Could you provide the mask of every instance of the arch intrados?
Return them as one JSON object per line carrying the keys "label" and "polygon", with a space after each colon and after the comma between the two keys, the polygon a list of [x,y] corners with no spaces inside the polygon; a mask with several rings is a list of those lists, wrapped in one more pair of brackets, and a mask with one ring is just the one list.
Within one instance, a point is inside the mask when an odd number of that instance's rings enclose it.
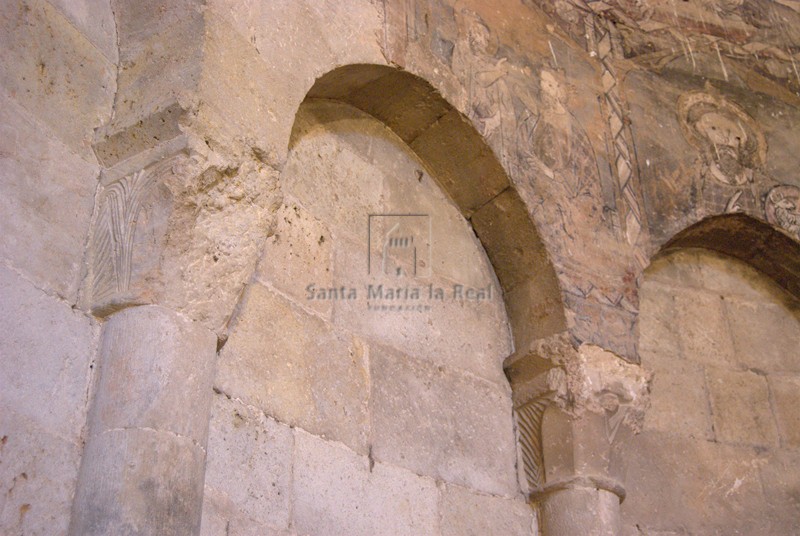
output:
{"label": "arch intrados", "polygon": [[664,245],[654,258],[654,260],[686,248],[697,248],[709,250],[743,261],[768,276],[795,298],[800,299],[800,244],[788,236],[764,222],[743,214],[727,214],[708,218],[696,223],[680,232]]}
{"label": "arch intrados", "polygon": [[[377,119],[395,133],[420,159],[445,193],[449,196],[472,227],[485,250],[500,283],[513,333],[516,352],[525,351],[533,341],[564,331],[566,327],[564,304],[555,271],[540,236],[524,204],[492,150],[466,117],[445,100],[437,90],[422,78],[402,70],[381,65],[359,64],[340,67],[318,78],[307,94],[300,108],[322,100],[342,102]],[[291,150],[299,135],[296,122],[289,144]],[[321,123],[325,117],[315,117]]]}

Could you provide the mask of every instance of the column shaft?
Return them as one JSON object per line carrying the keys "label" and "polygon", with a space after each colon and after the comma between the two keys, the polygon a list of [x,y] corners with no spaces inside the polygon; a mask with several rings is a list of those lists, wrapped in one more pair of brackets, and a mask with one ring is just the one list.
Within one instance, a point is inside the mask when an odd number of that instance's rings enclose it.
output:
{"label": "column shaft", "polygon": [[158,306],[140,306],[123,310],[110,317],[104,325],[98,359],[99,375],[96,391],[89,413],[89,432],[80,470],[69,533],[74,536],[121,535],[184,536],[198,534],[201,515],[207,434],[215,362],[216,338],[212,332],[166,308]]}
{"label": "column shaft", "polygon": [[605,490],[589,487],[570,487],[565,489],[551,492],[540,502],[541,508],[541,523],[544,535],[561,536],[618,536],[620,532],[619,497],[613,493]]}

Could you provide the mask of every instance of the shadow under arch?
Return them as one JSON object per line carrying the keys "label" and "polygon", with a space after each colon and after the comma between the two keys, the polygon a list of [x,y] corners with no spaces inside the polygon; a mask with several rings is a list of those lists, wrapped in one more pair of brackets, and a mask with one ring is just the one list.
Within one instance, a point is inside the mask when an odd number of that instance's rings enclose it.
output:
{"label": "shadow under arch", "polygon": [[727,214],[704,219],[680,232],[667,242],[653,258],[654,260],[682,249],[691,248],[699,248],[714,251],[743,261],[771,278],[791,295],[800,300],[800,244],[768,224],[749,216],[741,214]]}
{"label": "shadow under arch", "polygon": [[[353,107],[375,118],[395,133],[420,159],[444,192],[449,196],[472,227],[485,250],[494,269],[503,292],[517,353],[525,351],[534,341],[566,330],[565,307],[555,271],[539,234],[525,206],[493,152],[467,118],[446,101],[437,90],[422,78],[397,68],[370,64],[355,64],[336,68],[316,80],[297,112],[318,101],[337,101]],[[288,145],[291,151],[299,137],[296,122]],[[332,118],[313,117],[320,124]]]}

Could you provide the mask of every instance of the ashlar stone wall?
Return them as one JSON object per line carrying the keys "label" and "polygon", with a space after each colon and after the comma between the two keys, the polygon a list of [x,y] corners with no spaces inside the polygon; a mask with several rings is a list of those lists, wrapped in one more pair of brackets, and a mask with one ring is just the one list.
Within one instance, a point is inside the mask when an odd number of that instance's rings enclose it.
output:
{"label": "ashlar stone wall", "polygon": [[[635,346],[639,275],[653,251],[700,219],[740,211],[797,241],[796,100],[792,57],[798,9],[794,2],[708,2],[678,7],[698,12],[709,35],[742,35],[723,28],[744,18],[757,29],[744,52],[706,35],[684,36],[709,48],[696,56],[665,24],[662,8],[627,15],[631,2],[508,2],[499,7],[481,0],[281,0],[20,0],[0,3],[0,346],[0,534],[66,534],[73,508],[73,532],[84,534],[95,513],[114,526],[117,504],[144,525],[165,511],[179,522],[158,532],[195,530],[199,517],[199,492],[204,468],[206,408],[172,402],[188,393],[157,388],[157,419],[112,420],[120,438],[165,423],[159,443],[125,459],[127,440],[109,441],[102,457],[83,445],[111,430],[86,431],[87,412],[102,424],[106,406],[138,412],[142,384],[169,385],[194,358],[194,381],[217,366],[206,468],[203,534],[531,534],[537,524],[519,489],[510,392],[501,363],[513,351],[504,306],[495,276],[469,225],[436,186],[427,169],[385,126],[344,105],[326,102],[338,76],[352,76],[343,89],[353,93],[365,65],[398,67],[396,80],[422,79],[398,99],[407,122],[382,117],[430,166],[450,144],[425,142],[466,117],[480,143],[462,194],[499,188],[468,211],[500,275],[514,273],[505,295],[510,316],[530,323],[515,351],[541,347],[533,338],[551,336],[569,346],[591,343],[655,370],[654,400],[641,436],[617,439],[616,462],[628,492],[623,508],[627,533],[787,534],[798,517],[798,307],[751,270],[707,255],[688,253],[654,262],[642,288],[640,347]],[[139,214],[132,255],[133,293],[95,304],[94,276],[112,268],[93,242],[107,185],[157,176],[162,183]],[[189,344],[152,366],[164,374],[132,374],[125,397],[95,378],[104,356],[127,356],[144,369],[164,346],[133,343],[140,332],[123,321],[150,311],[205,326],[201,351]],[[410,261],[398,250],[385,258],[399,272],[364,273],[371,267],[370,216],[417,214],[410,227],[432,254]],[[141,463],[127,479],[102,470],[116,461],[118,470],[153,453],[193,466],[181,488],[170,479],[184,466]],[[432,108],[415,108],[431,96],[427,84],[455,108],[435,129]],[[428,309],[393,311],[387,290]],[[549,298],[540,300],[542,273],[553,264]],[[429,134],[411,141],[415,117]],[[747,144],[736,143],[731,121],[745,131]],[[369,283],[383,287],[369,309]],[[81,459],[84,493],[74,500]],[[783,270],[795,290],[796,262]],[[170,499],[192,503],[183,517]],[[115,483],[130,505],[106,492]],[[441,183],[453,187],[463,176],[454,172]],[[103,375],[112,387],[125,370]],[[654,50],[638,29],[659,38]],[[725,19],[707,26],[709,9]],[[385,218],[374,229],[390,236]],[[126,342],[114,346],[115,325]],[[137,324],[146,335],[157,322]],[[181,440],[186,450],[162,449]],[[124,308],[114,323],[102,318]]]}
{"label": "ashlar stone wall", "polygon": [[[433,535],[467,534],[528,535],[534,531],[533,513],[519,490],[510,388],[502,370],[502,361],[512,350],[504,306],[491,266],[466,220],[437,187],[415,155],[384,125],[348,105],[312,100],[298,114],[293,146],[281,177],[284,198],[275,233],[269,238],[255,277],[245,290],[219,358],[209,439],[202,534]],[[400,252],[391,254],[389,270],[373,260],[368,274],[369,237],[385,240],[379,217],[393,214],[410,215],[418,249],[416,277]],[[430,287],[443,290],[442,298],[430,298]],[[456,284],[463,287],[463,299],[453,295]],[[467,289],[474,289],[474,299],[467,299]],[[413,227],[420,216],[427,223]]]}
{"label": "ashlar stone wall", "polygon": [[0,2],[0,229],[0,318],[4,329],[0,342],[0,534],[32,536],[66,534],[83,446],[87,407],[91,396],[99,331],[97,321],[76,308],[81,268],[100,167],[91,149],[93,130],[110,117],[116,81],[116,34],[109,1],[64,0]]}
{"label": "ashlar stone wall", "polygon": [[800,487],[796,469],[800,463],[800,423],[796,409],[800,403],[800,305],[770,279],[740,261],[702,250],[685,250],[656,260],[646,272],[641,295],[640,349],[643,365],[654,371],[651,402],[641,434],[620,443],[624,479],[628,486],[628,497],[622,506],[626,534],[791,534],[796,532],[800,509],[797,499]]}

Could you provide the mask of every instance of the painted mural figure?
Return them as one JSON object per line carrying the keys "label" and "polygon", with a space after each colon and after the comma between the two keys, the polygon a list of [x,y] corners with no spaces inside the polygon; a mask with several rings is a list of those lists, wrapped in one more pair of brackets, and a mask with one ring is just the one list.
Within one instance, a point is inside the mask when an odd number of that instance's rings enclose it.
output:
{"label": "painted mural figure", "polygon": [[737,185],[743,185],[752,180],[753,169],[743,162],[742,155],[743,149],[748,139],[748,134],[741,124],[736,122],[730,117],[714,111],[709,111],[700,116],[695,125],[696,130],[707,139],[712,149],[709,170],[715,179],[726,184]]}
{"label": "painted mural figure", "polygon": [[765,203],[765,210],[767,221],[772,224],[782,229],[792,236],[796,240],[800,241],[800,188],[792,185],[780,185],[771,189],[767,195]]}
{"label": "painted mural figure", "polygon": [[537,121],[520,123],[518,149],[521,166],[527,169],[526,174],[538,184],[534,189],[538,191],[549,192],[548,199],[542,201],[541,207],[550,223],[563,229],[567,237],[574,240],[574,230],[587,227],[597,231],[602,225],[602,211],[597,201],[600,197],[600,178],[595,154],[587,135],[577,119],[568,111],[564,86],[559,80],[557,74],[547,69],[540,69],[538,95],[541,105]]}
{"label": "painted mural figure", "polygon": [[590,195],[590,183],[600,183],[592,150],[585,133],[566,107],[566,95],[555,74],[548,70],[541,69],[539,83],[541,104],[541,114],[533,130],[526,136],[530,144],[526,154],[526,163],[540,168],[543,173],[563,185],[567,198],[574,199],[582,195]]}
{"label": "painted mural figure", "polygon": [[508,145],[509,140],[513,139],[514,125],[514,114],[511,92],[506,78],[509,73],[509,66],[507,57],[497,57],[497,44],[487,25],[477,13],[464,9],[457,16],[460,38],[455,46],[453,57],[453,71],[464,83],[467,90],[467,112],[488,144],[498,153],[502,164],[508,169],[510,151]]}
{"label": "painted mural figure", "polygon": [[757,186],[763,173],[762,169],[766,161],[767,146],[765,136],[753,118],[737,105],[712,91],[708,92],[697,91],[684,94],[678,99],[678,118],[686,140],[699,150],[700,162],[697,186],[712,213],[754,212],[760,209],[759,194]]}
{"label": "painted mural figure", "polygon": [[566,86],[558,72],[544,68],[534,68],[526,58],[517,58],[512,50],[503,50],[488,26],[479,14],[465,8],[455,12],[459,35],[453,54],[453,71],[466,87],[466,112],[486,141],[494,150],[505,169],[514,176],[527,178],[538,201],[535,208],[553,229],[560,229],[564,254],[574,258],[581,253],[576,244],[583,240],[577,236],[579,229],[590,229],[593,234],[610,225],[602,207],[601,179],[596,156],[588,136],[578,120],[568,109]]}
{"label": "painted mural figure", "polygon": [[757,127],[753,119],[737,106],[719,97],[706,93],[688,93],[679,100],[679,117],[687,140],[702,151],[704,162],[703,177],[709,177],[719,183],[732,186],[743,186],[753,182],[754,171],[765,162],[766,144],[763,135]]}

